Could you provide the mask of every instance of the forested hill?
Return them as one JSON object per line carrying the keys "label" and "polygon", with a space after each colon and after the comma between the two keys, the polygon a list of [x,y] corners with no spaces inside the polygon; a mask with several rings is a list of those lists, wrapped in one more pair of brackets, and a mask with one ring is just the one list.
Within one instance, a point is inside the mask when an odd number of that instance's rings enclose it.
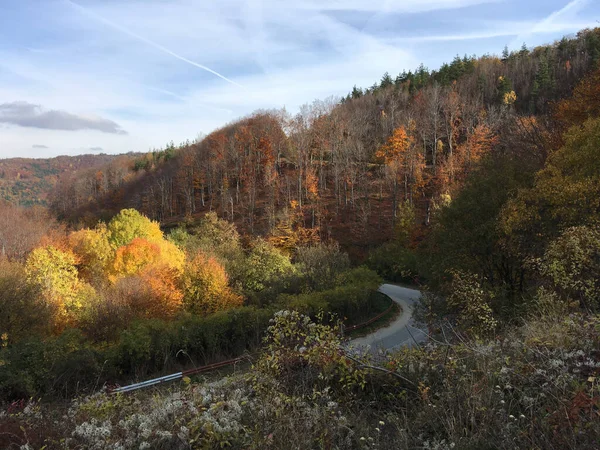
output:
{"label": "forested hill", "polygon": [[68,177],[76,172],[87,171],[102,167],[103,172],[119,166],[123,167],[124,172],[128,172],[126,161],[134,157],[133,154],[127,155],[88,154],[75,156],[61,156],[47,159],[17,158],[0,159],[0,199],[24,206],[46,205],[49,193],[53,190],[60,178]]}
{"label": "forested hill", "polygon": [[556,148],[563,130],[554,106],[558,100],[570,96],[577,83],[598,65],[600,54],[600,29],[594,29],[546,46],[512,52],[505,50],[501,56],[458,57],[434,72],[422,67],[393,78],[387,74],[368,90],[356,88],[342,101],[331,99],[308,104],[292,117],[284,111],[259,111],[211,133],[203,141],[165,149],[139,158],[119,183],[111,185],[104,170],[89,172],[60,184],[54,192],[52,206],[61,217],[90,224],[98,218],[109,218],[123,208],[132,207],[165,224],[188,220],[212,210],[250,233],[266,235],[281,246],[334,237],[348,250],[358,255],[390,238],[402,205],[413,207],[418,221],[425,230],[435,209],[454,198],[468,176],[487,155],[511,155],[532,173],[543,167],[549,149]]}

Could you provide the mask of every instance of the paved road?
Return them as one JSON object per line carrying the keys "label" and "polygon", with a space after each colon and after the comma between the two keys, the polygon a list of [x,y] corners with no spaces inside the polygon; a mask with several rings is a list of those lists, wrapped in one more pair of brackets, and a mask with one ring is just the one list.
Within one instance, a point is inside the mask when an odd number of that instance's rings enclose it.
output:
{"label": "paved road", "polygon": [[393,322],[384,328],[378,330],[373,333],[363,337],[355,339],[348,343],[354,347],[367,347],[374,351],[381,349],[390,350],[403,346],[411,346],[426,340],[426,331],[417,327],[412,316],[415,304],[417,304],[421,295],[420,291],[390,284],[384,284],[380,286],[379,291],[385,294],[401,306],[402,312]]}

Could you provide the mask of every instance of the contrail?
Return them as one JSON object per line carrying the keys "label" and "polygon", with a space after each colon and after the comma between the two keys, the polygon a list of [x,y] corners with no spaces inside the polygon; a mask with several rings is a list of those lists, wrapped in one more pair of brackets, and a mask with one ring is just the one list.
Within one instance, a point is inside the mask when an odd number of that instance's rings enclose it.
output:
{"label": "contrail", "polygon": [[525,38],[529,37],[536,32],[544,31],[544,27],[551,23],[564,14],[573,11],[578,11],[589,3],[589,0],[572,0],[562,8],[552,13],[548,16],[537,23],[529,30],[524,33],[522,33],[518,36],[510,43],[510,47],[513,48],[517,45],[521,44]]}
{"label": "contrail", "polygon": [[245,87],[208,67],[188,59],[174,52],[163,46],[152,41],[129,30],[111,21],[70,0],[63,0],[85,15],[103,23],[108,26],[113,28],[135,39],[153,47],[158,50],[184,62],[208,72],[232,84],[241,88]]}

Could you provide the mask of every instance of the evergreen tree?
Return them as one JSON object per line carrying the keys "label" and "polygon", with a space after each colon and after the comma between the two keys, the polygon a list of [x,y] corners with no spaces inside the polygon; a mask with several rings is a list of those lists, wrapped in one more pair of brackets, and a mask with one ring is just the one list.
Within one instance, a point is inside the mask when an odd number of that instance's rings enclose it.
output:
{"label": "evergreen tree", "polygon": [[528,56],[529,55],[529,51],[527,47],[525,42],[524,42],[519,52],[519,56],[524,57]]}
{"label": "evergreen tree", "polygon": [[385,72],[385,73],[382,78],[379,87],[380,89],[384,89],[389,87],[393,85],[393,81],[391,77],[388,72]]}
{"label": "evergreen tree", "polygon": [[357,87],[355,84],[351,93],[351,97],[354,99],[359,98],[363,95],[363,91],[361,88],[357,88]]}

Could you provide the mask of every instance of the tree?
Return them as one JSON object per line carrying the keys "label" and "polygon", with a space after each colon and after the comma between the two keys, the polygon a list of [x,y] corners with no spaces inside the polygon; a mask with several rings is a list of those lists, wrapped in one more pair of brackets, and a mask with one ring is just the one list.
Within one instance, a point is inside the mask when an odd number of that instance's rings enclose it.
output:
{"label": "tree", "polygon": [[105,279],[116,252],[110,245],[108,231],[105,225],[101,223],[94,229],[84,229],[71,233],[68,237],[69,245],[73,252],[77,257],[78,261],[77,265],[79,269],[79,273],[81,277],[89,282],[98,283]]}
{"label": "tree", "polygon": [[385,73],[382,78],[379,87],[381,89],[385,89],[393,85],[395,83],[394,82],[388,72],[385,72]]}
{"label": "tree", "polygon": [[33,334],[46,335],[51,329],[52,319],[55,314],[53,305],[41,301],[42,293],[39,285],[27,282],[27,276],[22,264],[0,258],[0,311],[0,335],[5,336],[5,342],[14,343]]}
{"label": "tree", "polygon": [[40,289],[46,302],[56,311],[55,323],[59,329],[74,319],[83,306],[86,288],[79,280],[76,265],[76,259],[72,252],[60,250],[54,246],[38,247],[32,251],[27,259],[25,268],[28,282],[33,286]]}
{"label": "tree", "polygon": [[509,300],[522,289],[525,275],[522,266],[522,260],[507,249],[499,225],[501,212],[506,203],[517,189],[529,187],[533,176],[532,170],[521,162],[509,156],[497,156],[487,156],[479,166],[468,175],[463,186],[451,202],[441,208],[434,217],[432,231],[422,248],[424,255],[422,270],[433,285],[441,282],[450,270],[456,270],[474,274],[486,279],[488,284],[495,287],[502,286],[508,291]]}
{"label": "tree", "polygon": [[476,275],[465,273],[458,271],[453,271],[451,287],[449,291],[448,304],[458,312],[461,326],[478,337],[483,337],[494,332],[498,324],[494,317],[491,304],[493,300],[493,296],[489,290],[484,289]]}
{"label": "tree", "polygon": [[264,290],[271,285],[283,279],[294,271],[290,259],[270,244],[260,238],[254,245],[249,254],[246,260],[243,277],[243,284],[245,289],[250,292],[259,292]]}
{"label": "tree", "polygon": [[379,148],[375,155],[378,158],[382,159],[392,186],[392,193],[393,213],[395,218],[397,209],[398,199],[398,189],[401,184],[404,184],[405,195],[405,199],[408,199],[409,179],[409,157],[408,153],[414,142],[412,138],[407,133],[405,127],[401,126],[396,128],[386,144]]}
{"label": "tree", "polygon": [[59,226],[44,208],[40,207],[25,208],[0,200],[0,258],[7,257],[5,258],[23,261],[27,255],[34,247],[38,245],[43,236],[59,230]]}
{"label": "tree", "polygon": [[569,228],[549,244],[539,264],[541,274],[551,279],[555,289],[569,299],[579,301],[583,308],[597,311],[600,306],[600,227],[596,226],[592,227],[582,226]]}
{"label": "tree", "polygon": [[134,238],[130,243],[117,249],[112,269],[113,280],[123,276],[129,276],[139,274],[145,269],[149,267],[163,267],[180,274],[183,270],[185,261],[185,254],[172,243],[165,241],[154,243],[142,238]]}
{"label": "tree", "polygon": [[560,132],[564,132],[573,126],[577,125],[581,126],[587,119],[600,116],[600,68],[593,72],[581,80],[574,91],[572,97],[561,101],[554,108],[554,118],[558,123]]}
{"label": "tree", "polygon": [[161,242],[164,238],[158,222],[152,221],[134,209],[124,209],[109,222],[107,227],[108,237],[108,241],[115,250],[120,247],[129,244],[135,238],[142,238],[153,243]]}
{"label": "tree", "polygon": [[298,269],[298,274],[307,291],[318,291],[327,289],[333,287],[336,279],[339,274],[349,268],[350,262],[347,254],[342,252],[337,244],[321,244],[323,243],[312,246],[298,248],[296,258],[296,265]]}
{"label": "tree", "polygon": [[521,191],[517,197],[509,202],[504,208],[502,221],[503,229],[507,236],[512,236],[519,241],[519,245],[524,252],[538,254],[547,242],[560,235],[562,231],[570,227],[585,225],[594,226],[600,223],[600,160],[597,155],[600,144],[600,118],[587,120],[582,127],[573,127],[565,136],[565,145],[549,156],[545,168],[537,174],[535,184],[532,188]]}
{"label": "tree", "polygon": [[229,280],[224,267],[213,257],[199,252],[186,268],[182,279],[182,283],[184,296],[184,303],[187,310],[195,314],[204,315],[241,306],[243,302],[243,298],[239,295],[233,292],[229,286]]}

